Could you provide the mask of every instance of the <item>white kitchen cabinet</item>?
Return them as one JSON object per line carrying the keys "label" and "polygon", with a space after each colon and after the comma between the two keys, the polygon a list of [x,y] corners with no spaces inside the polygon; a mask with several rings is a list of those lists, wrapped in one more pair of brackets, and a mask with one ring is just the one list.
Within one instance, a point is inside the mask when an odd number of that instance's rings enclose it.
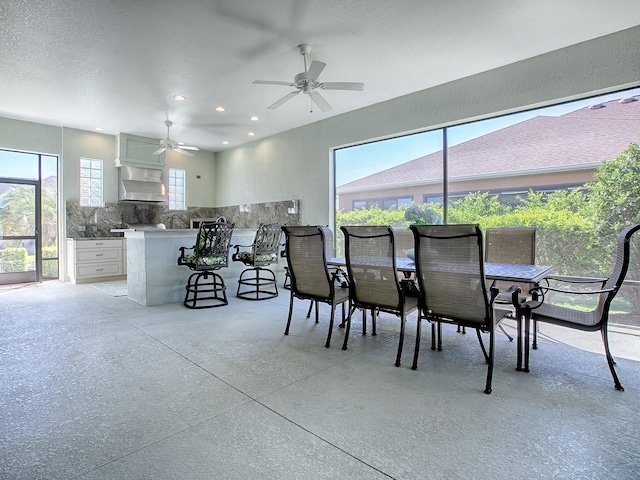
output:
{"label": "white kitchen cabinet", "polygon": [[86,283],[98,281],[115,280],[126,274],[123,238],[106,238],[104,239],[67,239],[67,273],[72,283]]}

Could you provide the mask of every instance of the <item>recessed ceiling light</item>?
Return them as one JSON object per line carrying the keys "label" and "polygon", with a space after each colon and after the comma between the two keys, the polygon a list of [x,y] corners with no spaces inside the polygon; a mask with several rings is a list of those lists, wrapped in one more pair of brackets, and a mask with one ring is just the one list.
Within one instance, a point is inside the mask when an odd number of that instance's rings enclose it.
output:
{"label": "recessed ceiling light", "polygon": [[105,130],[101,127],[96,127],[95,130],[101,132]]}
{"label": "recessed ceiling light", "polygon": [[249,132],[248,135],[251,136],[255,136],[255,133],[253,132]]}
{"label": "recessed ceiling light", "polygon": [[218,106],[214,109],[219,112],[223,112],[226,111],[226,108],[222,106]]}
{"label": "recessed ceiling light", "polygon": [[176,95],[175,94],[173,98],[177,101],[185,101],[186,99],[187,98],[183,95],[179,94]]}
{"label": "recessed ceiling light", "polygon": [[229,143],[229,141],[226,141],[226,140],[221,143],[224,145],[228,145]]}
{"label": "recessed ceiling light", "polygon": [[250,117],[250,120],[254,121],[258,121],[259,119],[259,117],[255,115],[254,115]]}

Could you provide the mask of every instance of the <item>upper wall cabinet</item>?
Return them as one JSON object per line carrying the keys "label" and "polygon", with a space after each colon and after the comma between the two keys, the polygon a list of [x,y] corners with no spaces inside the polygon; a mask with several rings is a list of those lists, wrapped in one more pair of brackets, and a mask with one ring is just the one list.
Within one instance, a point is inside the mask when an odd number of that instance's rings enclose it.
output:
{"label": "upper wall cabinet", "polygon": [[160,146],[159,141],[152,139],[123,133],[119,133],[116,138],[116,144],[118,157],[115,160],[115,166],[128,165],[146,167],[164,168],[165,164],[165,151],[158,155],[153,154]]}

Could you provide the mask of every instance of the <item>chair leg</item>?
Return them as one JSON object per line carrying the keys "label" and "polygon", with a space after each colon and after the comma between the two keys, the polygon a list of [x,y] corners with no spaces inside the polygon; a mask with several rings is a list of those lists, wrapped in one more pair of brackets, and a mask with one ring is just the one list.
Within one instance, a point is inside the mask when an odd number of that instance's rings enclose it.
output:
{"label": "chair leg", "polygon": [[310,318],[312,310],[314,303],[313,299],[312,301],[311,299],[309,306],[306,316],[306,318]]}
{"label": "chair leg", "polygon": [[489,362],[489,355],[486,350],[482,339],[480,329],[476,329],[477,336],[486,362]]}
{"label": "chair leg", "polygon": [[194,272],[190,275],[187,282],[185,297],[183,303],[185,307],[192,309],[214,308],[228,304],[226,293],[226,288],[223,278],[218,274],[210,270]]}
{"label": "chair leg", "polygon": [[614,381],[615,390],[624,391],[624,389],[619,380],[617,374],[615,370],[615,362],[611,354],[608,341],[608,336],[607,329],[606,327],[601,330],[602,339],[605,349],[606,358]]}
{"label": "chair leg", "polygon": [[437,334],[436,329],[436,322],[431,322],[431,350],[436,350],[436,338]]}
{"label": "chair leg", "polygon": [[[416,370],[417,368],[419,353],[421,334],[421,319],[420,314],[418,314],[417,323],[416,337],[416,341],[413,359],[413,362],[411,368],[412,370]],[[433,330],[433,323],[432,328]]]}
{"label": "chair leg", "polygon": [[362,311],[362,335],[366,335],[367,331],[367,316],[366,311],[364,308]]}
{"label": "chair leg", "polygon": [[[395,365],[398,368],[401,364],[401,357],[403,348],[404,336],[405,332],[406,316],[403,310],[400,316],[401,325],[400,326],[400,335],[397,355]],[[375,312],[374,315],[375,317]]]}
{"label": "chair leg", "polygon": [[[278,296],[277,283],[275,273],[268,268],[256,267],[246,269],[240,274],[236,296],[243,299],[255,301],[269,299]],[[253,276],[249,275],[253,272]]]}
{"label": "chair leg", "polygon": [[346,326],[345,335],[343,343],[342,350],[347,350],[347,346],[350,329],[350,325],[352,314],[355,313],[356,307],[354,306],[350,308],[349,313],[346,320]]}
{"label": "chair leg", "polygon": [[331,310],[330,319],[329,329],[327,339],[325,346],[327,348],[331,347],[330,346],[331,339],[334,322],[335,314],[335,304],[332,303],[330,306]]}
{"label": "chair leg", "polygon": [[372,336],[376,336],[377,335],[376,326],[376,320],[378,315],[379,317],[379,311],[374,311],[376,310],[372,311]]}
{"label": "chair leg", "polygon": [[505,329],[504,329],[502,325],[499,325],[500,330],[501,330],[506,337],[510,340],[508,341],[513,341],[513,337],[507,333]]}
{"label": "chair leg", "polygon": [[532,347],[533,349],[537,349],[537,340],[538,326],[536,321],[534,319],[533,322],[533,338]]}
{"label": "chair leg", "polygon": [[485,389],[483,393],[490,394],[492,390],[492,380],[494,359],[495,337],[495,329],[493,328],[490,333],[489,344],[489,355],[488,364],[487,379]]}
{"label": "chair leg", "polygon": [[290,302],[288,318],[285,330],[284,335],[288,335],[293,311],[293,308],[294,296],[292,291],[290,297]]}

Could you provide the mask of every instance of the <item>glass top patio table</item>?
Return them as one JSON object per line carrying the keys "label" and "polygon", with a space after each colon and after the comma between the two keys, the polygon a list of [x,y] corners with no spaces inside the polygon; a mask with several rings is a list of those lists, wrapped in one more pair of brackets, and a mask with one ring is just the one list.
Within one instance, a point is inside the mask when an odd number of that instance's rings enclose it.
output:
{"label": "glass top patio table", "polygon": [[[512,282],[531,283],[537,283],[553,271],[553,267],[544,265],[506,264],[485,262],[485,277],[489,280],[499,280]],[[415,265],[414,261],[407,257],[396,257],[396,267],[398,271],[403,272],[411,273],[415,272]],[[346,266],[346,261],[344,257],[327,258],[327,264],[337,266]],[[383,259],[374,257],[360,259],[359,264],[374,266]]]}

